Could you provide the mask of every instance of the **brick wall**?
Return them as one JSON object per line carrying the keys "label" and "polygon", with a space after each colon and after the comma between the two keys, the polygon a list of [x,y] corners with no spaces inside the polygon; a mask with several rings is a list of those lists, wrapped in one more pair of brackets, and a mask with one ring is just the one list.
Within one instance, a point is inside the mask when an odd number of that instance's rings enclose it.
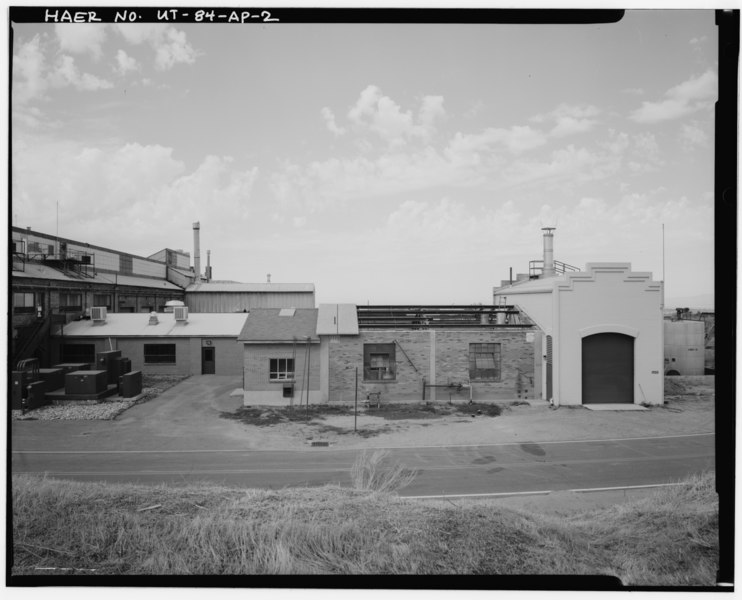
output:
{"label": "brick wall", "polygon": [[[501,380],[494,382],[473,382],[473,396],[475,400],[534,398],[534,337],[532,332],[521,329],[497,328],[499,329],[418,331],[400,330],[363,331],[357,336],[340,336],[329,339],[328,364],[329,370],[328,393],[330,402],[353,403],[355,390],[355,368],[358,368],[358,397],[364,401],[368,393],[380,391],[382,400],[422,401],[422,378],[431,383],[434,375],[436,384],[445,384],[449,382],[467,383],[469,379],[469,343],[501,343]],[[396,342],[395,354],[396,364],[396,380],[387,382],[363,380],[363,345],[370,343],[378,344]],[[448,389],[437,388],[434,396],[439,400],[448,400]],[[427,389],[426,398],[432,399],[433,389]]]}
{"label": "brick wall", "polygon": [[[283,382],[269,382],[270,358],[293,358],[293,344],[288,344],[244,344],[244,389],[250,391],[275,391],[278,395],[282,393]],[[310,370],[309,389],[315,391],[320,391],[320,345],[312,344],[308,357]],[[297,344],[295,360],[296,393],[297,397],[304,382],[304,370],[306,352],[304,344]],[[307,389],[306,383],[303,390]]]}

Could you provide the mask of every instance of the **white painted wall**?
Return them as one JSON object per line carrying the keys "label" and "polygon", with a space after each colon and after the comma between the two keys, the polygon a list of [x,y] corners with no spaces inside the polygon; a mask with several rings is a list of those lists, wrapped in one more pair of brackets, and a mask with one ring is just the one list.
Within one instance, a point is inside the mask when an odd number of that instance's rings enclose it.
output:
{"label": "white painted wall", "polygon": [[563,283],[556,285],[554,293],[555,312],[559,317],[555,322],[554,343],[554,403],[577,406],[582,403],[582,338],[596,333],[613,332],[630,335],[635,338],[634,349],[634,403],[663,404],[663,343],[662,284],[652,280],[651,273],[632,273],[630,263],[594,263],[586,265],[586,271],[567,275]]}
{"label": "white painted wall", "polygon": [[[495,305],[504,297],[507,304],[515,304],[533,320],[546,335],[553,335],[553,396],[555,404],[578,405],[582,403],[582,340],[584,336],[606,332],[622,333],[634,336],[634,402],[660,405],[663,401],[664,348],[663,344],[662,284],[653,280],[650,272],[632,272],[630,263],[587,263],[585,271],[541,280],[534,280],[494,291]],[[545,373],[543,373],[542,395],[545,399]]]}

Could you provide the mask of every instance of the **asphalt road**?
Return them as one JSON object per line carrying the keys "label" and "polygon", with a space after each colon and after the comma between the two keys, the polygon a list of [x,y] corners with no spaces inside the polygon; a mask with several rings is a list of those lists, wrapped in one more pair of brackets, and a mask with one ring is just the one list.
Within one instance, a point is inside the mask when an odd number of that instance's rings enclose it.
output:
{"label": "asphalt road", "polygon": [[[418,471],[414,482],[400,493],[406,496],[489,494],[500,494],[627,487],[672,483],[690,474],[714,469],[714,434],[613,440],[554,442],[388,449],[388,460]],[[12,452],[12,473],[45,473],[58,478],[89,481],[154,483],[206,481],[241,487],[275,488],[332,483],[350,485],[350,469],[361,451],[324,448],[300,451],[211,450],[174,450],[80,451],[61,449],[46,451],[17,450]]]}

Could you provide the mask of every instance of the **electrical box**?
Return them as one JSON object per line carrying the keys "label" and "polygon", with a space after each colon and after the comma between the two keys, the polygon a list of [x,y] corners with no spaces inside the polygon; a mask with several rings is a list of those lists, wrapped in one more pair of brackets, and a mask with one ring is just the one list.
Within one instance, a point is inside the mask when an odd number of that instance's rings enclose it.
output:
{"label": "electrical box", "polygon": [[24,393],[24,389],[23,372],[19,371],[12,371],[11,376],[11,408],[14,410],[22,410],[22,401]]}
{"label": "electrical box", "polygon": [[103,370],[107,371],[107,384],[117,384],[119,375],[117,359],[121,358],[122,350],[112,350],[110,351],[98,352],[96,355],[96,364],[95,368],[99,370]]}
{"label": "electrical box", "polygon": [[46,398],[47,389],[46,384],[43,380],[39,380],[28,385],[27,388],[26,409],[34,409],[50,403]]}
{"label": "electrical box", "polygon": [[39,375],[41,379],[46,382],[46,389],[51,392],[65,387],[65,371],[61,368],[52,368],[48,369],[39,369]]}
{"label": "electrical box", "polygon": [[131,359],[124,357],[113,358],[114,368],[115,373],[116,371],[116,382],[118,382],[120,377],[130,372],[131,370]]}
{"label": "electrical box", "polygon": [[104,370],[93,370],[89,371],[73,371],[65,375],[65,395],[94,395],[103,392],[107,389],[107,379],[108,373]]}
{"label": "electrical box", "polygon": [[51,368],[62,368],[66,374],[75,371],[85,371],[90,369],[90,363],[61,363],[56,365]]}
{"label": "electrical box", "polygon": [[132,398],[142,393],[142,384],[143,380],[141,371],[133,371],[121,376],[119,381],[120,395],[125,398]]}

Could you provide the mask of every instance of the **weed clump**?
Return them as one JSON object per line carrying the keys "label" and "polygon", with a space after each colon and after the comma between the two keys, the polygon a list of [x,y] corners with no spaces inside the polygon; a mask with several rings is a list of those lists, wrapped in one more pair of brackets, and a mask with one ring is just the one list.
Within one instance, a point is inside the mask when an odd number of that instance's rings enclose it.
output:
{"label": "weed clump", "polygon": [[377,450],[370,453],[365,450],[358,456],[351,469],[351,478],[353,486],[356,490],[388,493],[402,489],[414,481],[417,472],[409,469],[398,463],[392,463],[388,460],[389,454],[387,450]]}

